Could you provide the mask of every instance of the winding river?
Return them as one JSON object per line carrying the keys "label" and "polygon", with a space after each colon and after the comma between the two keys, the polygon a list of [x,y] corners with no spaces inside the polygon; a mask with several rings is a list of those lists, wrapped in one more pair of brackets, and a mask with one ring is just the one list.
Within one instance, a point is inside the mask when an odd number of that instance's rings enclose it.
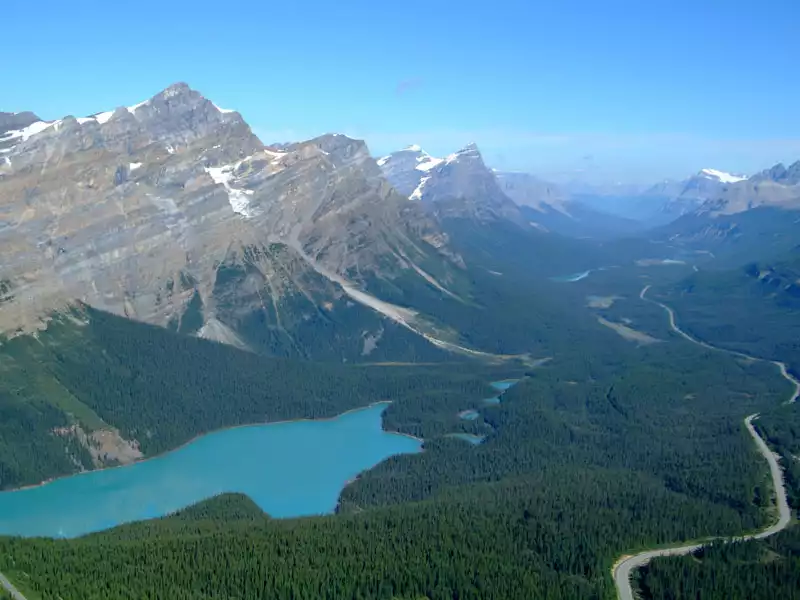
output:
{"label": "winding river", "polygon": [[[779,532],[787,527],[791,519],[791,512],[788,503],[782,471],[778,462],[779,457],[771,451],[752,425],[753,421],[759,417],[757,413],[745,418],[744,423],[748,432],[753,439],[759,451],[768,463],[776,494],[776,501],[779,515],[777,521],[763,530],[757,533],[727,538],[728,541],[741,541],[766,538]],[[619,600],[636,600],[630,580],[634,570],[646,565],[654,558],[661,557],[689,555],[700,549],[705,544],[685,544],[644,551],[634,555],[625,555],[619,558],[612,568],[612,572]],[[671,329],[688,341],[709,349],[727,353],[751,360],[764,360],[736,351],[728,350],[714,346],[696,339],[681,329],[677,324],[673,309],[662,303],[646,298],[646,294],[651,285],[642,288],[640,299],[659,305],[667,312]],[[800,382],[788,370],[785,364],[779,361],[770,361],[778,367],[782,376],[794,386],[794,391],[785,404],[794,403],[800,395]]]}

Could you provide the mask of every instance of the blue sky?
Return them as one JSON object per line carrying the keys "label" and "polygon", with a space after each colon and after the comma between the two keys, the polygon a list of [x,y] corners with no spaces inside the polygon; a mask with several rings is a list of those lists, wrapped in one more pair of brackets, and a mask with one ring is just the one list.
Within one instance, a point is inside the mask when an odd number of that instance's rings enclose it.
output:
{"label": "blue sky", "polygon": [[647,182],[685,175],[704,167],[749,173],[775,163],[800,159],[799,1],[795,0],[626,0],[384,2],[313,0],[298,2],[192,2],[176,1],[98,2],[5,0],[0,13],[4,22],[0,68],[0,111],[33,110],[46,120],[69,114],[79,116],[141,101],[175,81],[185,81],[222,107],[238,109],[264,142],[306,138],[331,130],[366,139],[375,156],[417,142],[433,154],[446,154],[474,140],[494,167],[528,171],[559,180]]}

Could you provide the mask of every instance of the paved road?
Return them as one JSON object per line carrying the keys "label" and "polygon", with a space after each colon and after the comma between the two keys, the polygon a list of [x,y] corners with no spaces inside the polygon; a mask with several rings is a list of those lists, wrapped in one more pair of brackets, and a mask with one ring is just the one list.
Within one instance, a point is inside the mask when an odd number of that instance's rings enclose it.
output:
{"label": "paved road", "polygon": [[25,596],[20,592],[17,589],[1,572],[0,575],[0,585],[11,595],[14,600],[27,600]]}
{"label": "paved road", "polygon": [[[752,425],[758,414],[754,414],[747,417],[744,422],[748,432],[756,444],[760,453],[768,462],[775,491],[779,516],[778,520],[767,528],[755,534],[728,538],[730,541],[766,538],[779,532],[786,528],[791,518],[791,512],[788,504],[783,474],[778,461],[780,457],[771,451]],[[689,544],[651,550],[631,556],[622,556],[612,568],[612,572],[619,600],[635,600],[630,580],[633,571],[647,564],[655,557],[678,556],[690,554],[701,548],[703,544]],[[713,350],[726,352],[752,360],[762,360],[739,352],[721,349],[696,339],[680,329],[676,323],[674,311],[666,305],[649,300],[645,296],[650,286],[646,286],[640,293],[640,298],[656,303],[667,312],[672,330],[691,342]],[[777,361],[771,361],[780,369],[781,375],[793,384],[794,392],[786,403],[794,403],[800,395],[800,382],[789,373],[784,363]]]}

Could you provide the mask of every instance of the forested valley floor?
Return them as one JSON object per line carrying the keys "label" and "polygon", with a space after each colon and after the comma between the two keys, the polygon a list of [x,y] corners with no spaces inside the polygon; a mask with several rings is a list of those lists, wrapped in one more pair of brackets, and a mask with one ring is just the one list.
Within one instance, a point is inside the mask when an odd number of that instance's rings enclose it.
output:
{"label": "forested valley floor", "polygon": [[[698,347],[671,332],[661,309],[638,298],[641,287],[663,276],[645,268],[609,269],[568,287],[520,275],[527,265],[506,263],[507,278],[495,283],[495,264],[487,259],[484,274],[475,276],[472,304],[433,303],[421,290],[418,301],[442,323],[468,333],[474,346],[496,352],[524,351],[549,360],[535,368],[523,364],[485,365],[462,359],[430,365],[352,365],[313,363],[263,357],[93,311],[56,320],[39,338],[17,338],[5,344],[0,404],[5,416],[0,458],[2,485],[12,486],[75,470],[74,457],[90,468],[91,460],[77,443],[66,447],[51,431],[78,423],[87,428],[116,427],[124,438],[138,440],[146,456],[161,453],[204,432],[239,423],[328,416],[378,400],[393,400],[384,417],[384,428],[424,437],[424,453],[394,457],[363,474],[342,492],[337,515],[273,521],[244,497],[224,496],[166,518],[128,525],[74,540],[0,539],[0,568],[32,600],[181,598],[392,599],[610,599],[615,595],[609,569],[618,555],[661,544],[754,531],[769,521],[772,490],[766,467],[741,422],[745,415],[760,411],[766,429],[772,412],[790,394],[789,386],[770,363],[744,360]],[[507,377],[522,379],[494,406],[481,401],[496,394],[487,383]],[[599,322],[600,318],[653,338],[645,343]],[[487,436],[474,446],[448,436],[456,431]],[[480,412],[476,421],[460,420],[457,413],[470,408]]]}

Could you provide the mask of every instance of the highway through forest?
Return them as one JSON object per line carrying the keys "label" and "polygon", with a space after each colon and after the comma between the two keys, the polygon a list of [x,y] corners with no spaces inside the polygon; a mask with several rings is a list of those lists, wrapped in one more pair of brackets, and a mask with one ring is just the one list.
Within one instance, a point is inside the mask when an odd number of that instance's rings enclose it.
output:
{"label": "highway through forest", "polygon": [[[744,424],[749,434],[753,439],[759,451],[768,463],[776,496],[776,503],[778,511],[778,519],[771,525],[757,533],[722,539],[726,541],[740,541],[766,538],[779,532],[787,527],[791,519],[791,511],[788,503],[783,473],[778,461],[780,457],[772,452],[751,423],[758,418],[758,414],[752,414],[745,418]],[[631,584],[631,576],[635,570],[648,564],[653,558],[688,555],[700,549],[705,544],[689,544],[683,543],[672,546],[646,550],[634,555],[626,555],[619,558],[612,568],[612,572],[619,600],[636,600]],[[675,312],[665,304],[645,298],[650,285],[643,288],[640,294],[640,299],[654,303],[663,308],[668,316],[671,329],[688,341],[708,349],[723,352],[751,360],[763,360],[740,352],[723,349],[696,339],[681,329],[676,322]],[[794,403],[800,395],[800,382],[788,370],[785,364],[779,361],[770,361],[778,367],[782,376],[793,385],[793,392],[786,404]]]}

